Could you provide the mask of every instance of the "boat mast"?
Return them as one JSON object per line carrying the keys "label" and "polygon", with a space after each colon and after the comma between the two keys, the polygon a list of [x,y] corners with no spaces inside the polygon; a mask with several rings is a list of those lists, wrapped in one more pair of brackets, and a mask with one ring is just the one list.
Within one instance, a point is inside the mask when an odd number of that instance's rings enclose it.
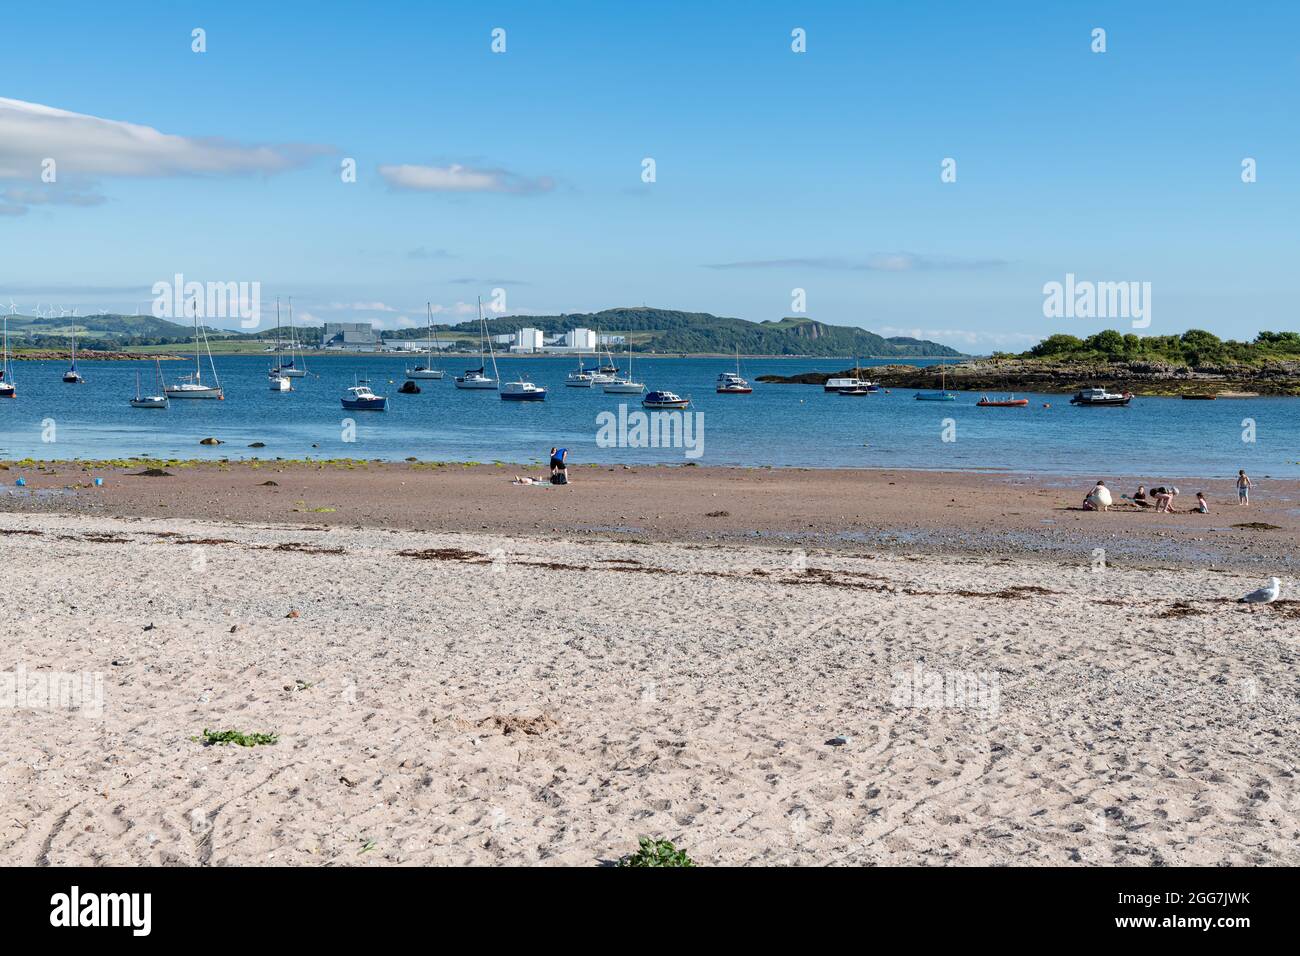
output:
{"label": "boat mast", "polygon": [[426,300],[427,319],[427,323],[429,335],[428,346],[428,368],[433,369],[433,356],[434,352],[433,345],[433,326],[432,319],[431,302]]}
{"label": "boat mast", "polygon": [[488,338],[486,324],[482,314],[481,295],[478,298],[478,306],[479,318],[482,329],[483,341],[486,345],[493,364],[494,374],[493,379],[499,382],[499,373],[495,359],[495,354],[491,347],[490,339]]}
{"label": "boat mast", "polygon": [[191,299],[194,306],[194,324],[195,334],[194,338],[195,348],[195,362],[196,366],[195,377],[195,385],[201,384],[201,369],[199,339],[198,305],[197,296]]}

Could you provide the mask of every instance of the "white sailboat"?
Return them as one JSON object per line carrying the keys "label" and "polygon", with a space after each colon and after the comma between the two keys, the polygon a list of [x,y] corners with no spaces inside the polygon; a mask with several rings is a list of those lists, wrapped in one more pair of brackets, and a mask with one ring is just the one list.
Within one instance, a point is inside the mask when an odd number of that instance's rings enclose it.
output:
{"label": "white sailboat", "polygon": [[[197,300],[192,300],[194,304],[195,354],[195,370],[193,374],[180,376],[176,384],[164,387],[165,396],[177,399],[211,399],[224,400],[224,393],[216,374],[215,364],[206,337],[206,333],[199,325]],[[200,338],[208,357],[214,384],[208,385],[203,383],[201,373]]]}
{"label": "white sailboat", "polygon": [[[498,388],[498,372],[494,354],[483,317],[480,296],[478,300],[478,310],[482,342],[481,347],[481,363],[478,369],[468,370],[454,379],[455,387],[459,389],[473,389],[494,390]],[[493,376],[489,377],[485,375],[487,359],[490,355],[493,368]]]}
{"label": "white sailboat", "polygon": [[[16,398],[16,387],[12,377],[9,360],[7,328],[8,315],[3,319],[3,365],[0,369],[0,398]],[[11,306],[11,314],[15,310]]]}
{"label": "white sailboat", "polygon": [[168,407],[169,403],[164,387],[159,360],[155,359],[157,378],[157,382],[163,394],[143,395],[139,370],[136,374],[136,395],[130,402],[131,407],[135,408],[156,409],[160,408],[164,409]]}
{"label": "white sailboat", "polygon": [[607,394],[641,394],[645,388],[644,384],[634,380],[632,373],[632,359],[629,340],[627,347],[628,370],[625,378],[616,377],[611,381],[603,385],[603,391]]}
{"label": "white sailboat", "polygon": [[427,302],[429,343],[427,363],[406,369],[406,376],[408,380],[423,380],[430,379],[439,380],[444,379],[445,371],[434,366],[434,347],[436,343],[436,335],[432,320],[431,303]]}
{"label": "white sailboat", "polygon": [[[289,323],[289,343],[290,357],[288,362],[280,361],[278,371],[281,376],[289,378],[299,378],[306,377],[308,373],[305,364],[305,356],[300,355],[300,350],[297,344],[293,314],[292,297],[289,297],[288,303]],[[277,301],[277,324],[278,322],[278,299]],[[297,362],[301,359],[301,367]]]}
{"label": "white sailboat", "polygon": [[591,388],[593,385],[593,371],[585,368],[583,364],[582,351],[578,350],[578,365],[577,370],[568,374],[565,383],[567,387],[584,388]]}
{"label": "white sailboat", "polygon": [[61,380],[65,383],[74,383],[79,384],[84,382],[84,378],[78,371],[76,365],[76,312],[74,309],[73,314],[73,323],[71,333],[71,359],[69,368],[63,375]]}
{"label": "white sailboat", "polygon": [[[269,390],[273,392],[281,392],[290,391],[292,387],[287,371],[292,368],[293,363],[291,351],[290,360],[287,367],[281,362],[271,367],[268,373]],[[281,326],[280,321],[279,298],[276,298],[276,336],[274,350],[277,356],[282,348],[280,333]]]}

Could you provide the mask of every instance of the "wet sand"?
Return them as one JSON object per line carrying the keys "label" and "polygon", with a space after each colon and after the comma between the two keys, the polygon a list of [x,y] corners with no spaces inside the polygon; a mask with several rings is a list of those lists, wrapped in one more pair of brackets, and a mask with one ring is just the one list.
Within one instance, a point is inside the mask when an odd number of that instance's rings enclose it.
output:
{"label": "wet sand", "polygon": [[[305,523],[325,527],[369,527],[446,532],[463,531],[601,539],[768,545],[776,547],[1032,558],[1091,564],[1095,549],[1105,549],[1107,562],[1119,565],[1236,568],[1282,573],[1296,567],[1295,543],[1300,539],[1300,481],[1270,480],[1258,475],[1251,508],[1238,508],[1232,480],[1084,476],[1074,479],[988,474],[904,471],[574,466],[567,487],[514,486],[513,474],[546,475],[520,466],[351,463],[268,463],[169,467],[172,477],[135,477],[140,468],[87,469],[72,463],[53,464],[44,471],[12,464],[0,477],[0,510],[70,512],[104,516],[192,518],[260,523]],[[1179,485],[1178,514],[1160,516],[1119,501],[1141,482]],[[1117,507],[1104,515],[1079,510],[1080,501],[1096,477],[1104,477],[1115,492]],[[1207,492],[1213,514],[1189,514],[1196,490]],[[20,473],[28,480],[27,489],[12,487]],[[90,486],[94,475],[105,479],[102,488]],[[1234,527],[1251,522],[1276,528]]]}

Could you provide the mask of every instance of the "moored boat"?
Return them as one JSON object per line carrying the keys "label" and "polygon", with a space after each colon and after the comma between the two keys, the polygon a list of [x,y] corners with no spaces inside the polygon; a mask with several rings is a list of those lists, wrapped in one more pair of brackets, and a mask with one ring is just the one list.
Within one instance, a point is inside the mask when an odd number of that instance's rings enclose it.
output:
{"label": "moored boat", "polygon": [[1010,396],[1000,399],[991,399],[985,394],[976,404],[977,407],[1026,407],[1029,403],[1029,399],[1016,399]]}
{"label": "moored boat", "polygon": [[[216,374],[215,364],[206,337],[206,332],[199,326],[197,298],[194,302],[195,354],[195,370],[192,374],[180,376],[176,384],[163,387],[165,396],[178,399],[224,400],[224,393]],[[200,340],[206,350],[215,385],[204,384],[202,380],[201,365]]]}
{"label": "moored boat", "polygon": [[714,390],[719,394],[751,394],[753,390],[749,383],[740,375],[740,369],[738,351],[737,346],[736,355],[736,372],[722,372],[717,377]]}
{"label": "moored boat", "polygon": [[346,389],[341,399],[342,407],[346,410],[359,410],[382,411],[386,410],[386,397],[376,395],[367,384],[359,383]]}
{"label": "moored boat", "polygon": [[1070,404],[1080,406],[1106,406],[1110,407],[1127,406],[1133,397],[1129,392],[1116,393],[1108,392],[1105,388],[1084,388],[1070,399]]}
{"label": "moored boat", "polygon": [[690,405],[689,397],[684,399],[670,391],[662,390],[654,390],[649,392],[643,397],[642,406],[653,409],[684,409]]}
{"label": "moored boat", "polygon": [[434,365],[434,349],[437,342],[432,319],[431,303],[427,301],[426,305],[428,316],[428,356],[426,362],[406,369],[406,376],[408,380],[441,380],[446,372]]}
{"label": "moored boat", "polygon": [[[498,374],[494,353],[491,349],[491,344],[487,334],[486,325],[482,315],[481,296],[478,300],[478,310],[481,338],[481,363],[479,368],[466,371],[454,379],[454,384],[457,389],[484,390],[496,390],[498,386]],[[494,377],[489,377],[485,375],[487,361],[490,354],[494,370]]]}
{"label": "moored boat", "polygon": [[512,382],[503,383],[500,390],[500,396],[502,400],[515,401],[543,401],[546,397],[547,389],[522,379]]}

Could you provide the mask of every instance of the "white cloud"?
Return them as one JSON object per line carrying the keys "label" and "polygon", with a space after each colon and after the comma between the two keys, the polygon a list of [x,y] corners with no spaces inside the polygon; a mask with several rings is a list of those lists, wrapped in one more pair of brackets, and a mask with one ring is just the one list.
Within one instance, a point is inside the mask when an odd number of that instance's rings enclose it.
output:
{"label": "white cloud", "polygon": [[478,169],[457,164],[445,166],[432,166],[408,164],[378,166],[379,173],[392,189],[440,192],[485,192],[523,194],[549,191],[554,188],[554,181],[549,177],[528,178],[500,169]]}
{"label": "white cloud", "polygon": [[56,161],[58,175],[140,177],[209,176],[276,173],[303,166],[314,155],[330,150],[326,147],[302,144],[282,145],[243,145],[218,138],[197,138],[164,133],[152,127],[76,113],[47,106],[0,97],[0,178],[39,180],[45,158]]}

